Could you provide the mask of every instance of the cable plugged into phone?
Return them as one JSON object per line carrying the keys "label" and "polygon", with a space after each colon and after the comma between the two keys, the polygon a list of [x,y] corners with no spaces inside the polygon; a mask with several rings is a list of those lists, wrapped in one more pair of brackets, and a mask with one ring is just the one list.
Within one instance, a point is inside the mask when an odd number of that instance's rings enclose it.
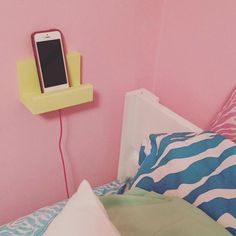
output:
{"label": "cable plugged into phone", "polygon": [[67,198],[71,197],[69,195],[68,181],[67,177],[67,173],[66,169],[65,160],[62,149],[62,144],[63,128],[62,117],[61,110],[58,110],[59,116],[60,131],[59,138],[59,144],[58,142],[59,149],[61,160],[63,172],[65,188],[65,190]]}

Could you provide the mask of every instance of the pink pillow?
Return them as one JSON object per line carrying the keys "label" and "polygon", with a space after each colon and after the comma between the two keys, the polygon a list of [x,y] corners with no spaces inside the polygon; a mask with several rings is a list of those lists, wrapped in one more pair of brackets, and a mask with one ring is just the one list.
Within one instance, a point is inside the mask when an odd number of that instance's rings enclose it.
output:
{"label": "pink pillow", "polygon": [[224,105],[223,107],[211,124],[210,129],[211,130],[224,136],[232,140],[236,143],[236,87],[235,87],[231,95]]}

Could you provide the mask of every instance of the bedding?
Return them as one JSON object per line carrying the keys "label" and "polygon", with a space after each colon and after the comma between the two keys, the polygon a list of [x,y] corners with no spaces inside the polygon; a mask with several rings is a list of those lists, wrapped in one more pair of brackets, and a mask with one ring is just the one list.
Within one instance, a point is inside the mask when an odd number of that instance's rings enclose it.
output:
{"label": "bedding", "polygon": [[211,123],[209,130],[211,130],[215,132],[223,135],[228,138],[229,138],[235,142],[236,144],[236,87],[235,87],[232,93],[226,102],[221,110],[217,115],[216,117]]}
{"label": "bedding", "polygon": [[110,219],[119,231],[122,236],[198,236],[227,236],[231,234],[222,226],[213,220],[200,210],[194,206],[177,197],[168,197],[153,192],[149,192],[136,188],[135,188],[122,195],[116,195],[101,197],[101,201],[106,209]]}
{"label": "bedding", "polygon": [[108,236],[121,236],[117,230],[114,226],[109,219],[105,209],[99,200],[93,192],[91,187],[88,181],[84,180],[80,185],[76,193],[70,198],[61,212],[53,221],[49,226],[43,235],[46,236],[63,236],[67,235],[72,236],[76,236],[80,235],[89,236],[107,235]]}
{"label": "bedding", "polygon": [[150,191],[154,191],[167,196],[177,196],[182,198],[198,207],[216,221],[220,223],[230,232],[236,236],[236,144],[223,136],[210,131],[206,131],[198,134],[189,132],[165,134],[150,134],[150,142],[143,145],[140,150],[140,167],[134,179],[132,188],[137,187]]}
{"label": "bedding", "polygon": [[[29,215],[28,215],[17,220],[4,225],[0,226],[0,236],[41,236],[48,226],[57,215],[61,212],[65,205],[67,201],[65,200],[44,208],[38,210]],[[123,181],[116,180],[102,186],[94,188],[94,193],[98,196],[113,194],[118,193],[123,193],[127,185],[128,187],[131,180],[127,179]]]}

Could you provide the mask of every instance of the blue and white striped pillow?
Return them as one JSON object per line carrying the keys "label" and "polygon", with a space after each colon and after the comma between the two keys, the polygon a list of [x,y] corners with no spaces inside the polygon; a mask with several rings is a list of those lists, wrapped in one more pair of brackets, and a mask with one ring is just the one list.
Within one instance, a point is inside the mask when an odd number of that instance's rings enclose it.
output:
{"label": "blue and white striped pillow", "polygon": [[195,205],[201,209],[215,220],[223,225],[234,235],[236,235],[236,147],[235,143],[221,135],[208,131],[199,134],[186,132],[182,133],[162,134],[151,134],[149,138],[151,142],[140,148],[140,163],[142,163],[134,179],[133,186],[139,187],[149,191],[153,191],[170,196],[178,196]]}

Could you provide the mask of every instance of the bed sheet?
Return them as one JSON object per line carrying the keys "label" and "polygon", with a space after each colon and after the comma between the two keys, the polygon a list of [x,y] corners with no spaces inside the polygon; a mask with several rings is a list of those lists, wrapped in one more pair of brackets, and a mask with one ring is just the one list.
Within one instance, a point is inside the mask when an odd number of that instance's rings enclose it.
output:
{"label": "bed sheet", "polygon": [[223,226],[216,222],[195,206],[180,198],[176,197],[169,197],[153,192],[149,192],[138,188],[134,188],[122,195],[113,195],[105,196],[100,198],[106,210],[111,221],[116,227],[122,236],[158,236],[229,236],[231,235]]}
{"label": "bed sheet", "polygon": [[[4,225],[0,226],[0,236],[41,236],[45,230],[51,222],[61,211],[65,205],[67,201],[65,200],[50,206],[42,208],[36,211],[31,214]],[[102,186],[96,187],[94,189],[95,194],[98,196],[104,196],[112,194],[122,194],[125,190],[127,185],[131,180],[127,179],[123,181],[116,180]]]}

